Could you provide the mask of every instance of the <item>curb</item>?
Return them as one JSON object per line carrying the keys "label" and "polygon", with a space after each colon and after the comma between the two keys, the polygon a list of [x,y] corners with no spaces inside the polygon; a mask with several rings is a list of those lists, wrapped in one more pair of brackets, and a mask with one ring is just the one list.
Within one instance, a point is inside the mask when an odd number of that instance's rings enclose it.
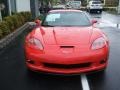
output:
{"label": "curb", "polygon": [[12,33],[8,35],[4,38],[0,40],[0,50],[4,48],[5,47],[17,37],[25,31],[27,31],[33,28],[34,28],[35,24],[34,22],[28,22],[24,24],[24,25],[17,29]]}

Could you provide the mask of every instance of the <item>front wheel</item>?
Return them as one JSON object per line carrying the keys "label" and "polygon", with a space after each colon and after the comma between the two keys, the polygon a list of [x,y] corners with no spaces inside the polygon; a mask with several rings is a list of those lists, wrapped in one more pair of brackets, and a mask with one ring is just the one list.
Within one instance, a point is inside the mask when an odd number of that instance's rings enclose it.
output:
{"label": "front wheel", "polygon": [[106,72],[107,67],[104,68],[96,73],[99,73],[97,74],[104,75]]}

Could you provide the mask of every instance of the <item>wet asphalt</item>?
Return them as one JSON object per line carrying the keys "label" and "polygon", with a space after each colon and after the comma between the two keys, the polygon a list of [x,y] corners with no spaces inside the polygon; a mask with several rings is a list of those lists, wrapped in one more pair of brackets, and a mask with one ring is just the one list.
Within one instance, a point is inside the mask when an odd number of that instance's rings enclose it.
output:
{"label": "wet asphalt", "polygon": [[[11,43],[10,44],[10,45],[5,48],[1,51],[0,52],[0,90],[82,90],[81,77],[81,75],[73,76],[60,76],[43,74],[31,72],[28,71],[25,65],[24,49],[23,49],[25,33],[24,33]],[[90,88],[90,90],[120,90],[120,39],[120,29],[114,28],[116,27],[111,27],[111,25],[109,26],[100,27],[102,30],[108,37],[110,41],[110,54],[108,68],[107,68],[105,73],[103,74],[99,73],[95,73],[86,75],[87,76],[87,80]],[[96,18],[100,20],[101,19],[103,15],[101,15],[91,14],[92,18]],[[106,24],[105,22],[104,24]]]}

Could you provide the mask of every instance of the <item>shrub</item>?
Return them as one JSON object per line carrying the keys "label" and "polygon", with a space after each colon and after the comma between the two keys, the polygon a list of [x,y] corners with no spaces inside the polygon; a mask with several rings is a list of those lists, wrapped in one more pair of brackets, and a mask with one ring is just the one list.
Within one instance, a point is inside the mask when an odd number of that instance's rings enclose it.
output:
{"label": "shrub", "polygon": [[23,23],[24,25],[25,19],[25,18],[22,14],[18,13],[16,15],[20,18],[18,18],[22,25]]}
{"label": "shrub", "polygon": [[14,26],[14,22],[11,17],[12,16],[7,16],[9,17],[5,17],[4,20],[5,21],[6,21],[8,26],[11,32],[12,31],[13,31],[15,27]]}
{"label": "shrub", "polygon": [[15,15],[14,15],[12,16],[11,17],[12,21],[15,21],[13,22],[14,28],[15,29],[22,25],[21,21],[19,20],[19,16]]}
{"label": "shrub", "polygon": [[3,34],[1,28],[0,31],[0,40],[2,38]]}
{"label": "shrub", "polygon": [[9,34],[10,32],[10,30],[8,26],[7,22],[4,21],[0,23],[0,29],[2,33],[3,36],[4,34],[4,36]]}
{"label": "shrub", "polygon": [[10,16],[4,18],[2,22],[0,22],[0,38],[4,36],[9,34],[10,32],[14,32],[13,31],[27,22],[32,20],[32,14],[29,12],[22,12],[20,13],[15,13],[14,15]]}
{"label": "shrub", "polygon": [[24,15],[25,21],[25,22],[33,20],[32,19],[32,14],[29,12],[22,12],[20,13],[23,17]]}
{"label": "shrub", "polygon": [[104,7],[104,11],[106,11],[113,14],[117,14],[117,8],[114,8]]}
{"label": "shrub", "polygon": [[32,14],[30,12],[26,12],[27,16],[27,21],[31,21],[32,19]]}

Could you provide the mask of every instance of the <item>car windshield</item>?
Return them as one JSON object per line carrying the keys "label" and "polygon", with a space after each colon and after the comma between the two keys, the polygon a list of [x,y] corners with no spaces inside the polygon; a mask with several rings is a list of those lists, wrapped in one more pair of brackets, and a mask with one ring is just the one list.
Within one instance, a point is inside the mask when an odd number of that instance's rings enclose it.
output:
{"label": "car windshield", "polygon": [[63,27],[68,26],[74,27],[75,26],[90,26],[91,24],[90,20],[89,19],[85,13],[81,12],[52,12],[48,14],[45,19],[42,23],[42,26],[47,26],[45,27],[49,26],[47,27],[54,26],[59,26]]}
{"label": "car windshield", "polygon": [[101,4],[101,2],[92,2],[92,4]]}

